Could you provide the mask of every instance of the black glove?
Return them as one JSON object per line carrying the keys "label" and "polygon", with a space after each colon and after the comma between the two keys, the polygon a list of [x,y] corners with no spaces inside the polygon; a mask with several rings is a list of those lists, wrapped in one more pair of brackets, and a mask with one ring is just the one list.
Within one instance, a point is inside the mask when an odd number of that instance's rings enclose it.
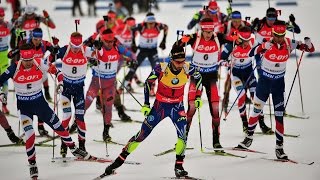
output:
{"label": "black glove", "polygon": [[290,14],[289,19],[291,23],[295,23],[295,18],[293,14]]}
{"label": "black glove", "polygon": [[260,22],[259,18],[255,18],[252,23],[252,27],[251,25],[252,29],[253,30],[257,30],[257,29],[259,25],[259,20]]}
{"label": "black glove", "polygon": [[95,40],[93,43],[93,45],[96,49],[101,50],[102,44],[102,42],[98,40]]}
{"label": "black glove", "polygon": [[131,46],[131,50],[135,53],[137,52],[138,48],[134,42],[134,40]]}
{"label": "black glove", "polygon": [[163,39],[159,46],[162,50],[165,50],[166,48],[166,43]]}
{"label": "black glove", "polygon": [[20,53],[20,51],[17,47],[17,49],[14,49],[8,52],[7,57],[10,59],[15,58],[13,57]]}
{"label": "black glove", "polygon": [[88,60],[91,66],[98,66],[98,64],[99,64],[97,59],[93,58],[88,58]]}

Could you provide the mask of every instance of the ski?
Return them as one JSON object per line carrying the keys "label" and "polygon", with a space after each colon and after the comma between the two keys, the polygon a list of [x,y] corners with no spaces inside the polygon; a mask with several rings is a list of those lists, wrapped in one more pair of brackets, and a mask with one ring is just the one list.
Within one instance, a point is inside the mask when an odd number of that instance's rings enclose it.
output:
{"label": "ski", "polygon": [[[309,116],[302,116],[290,114],[285,113],[284,116],[285,117],[289,118],[304,119],[308,119],[311,117]],[[271,114],[269,113],[265,113],[265,115],[269,115]],[[274,115],[272,112],[271,115],[273,115],[274,117]]]}
{"label": "ski", "polygon": [[61,137],[59,136],[54,136],[56,137],[51,138],[53,137],[49,138],[48,138],[44,140],[38,142],[38,144],[42,144],[52,141],[53,139],[57,139]]}
{"label": "ski", "polygon": [[164,179],[175,179],[190,180],[204,180],[204,179],[188,176],[182,176],[180,177],[161,177]]}
{"label": "ski", "polygon": [[[85,159],[76,157],[56,157],[51,160],[55,160],[70,161],[76,161],[91,162],[106,163],[110,163],[114,162],[114,160],[107,158],[102,158],[91,156],[93,157],[89,159]],[[140,162],[132,161],[125,161],[124,164],[136,165],[140,165],[141,164]]]}
{"label": "ski", "polygon": [[114,170],[112,174],[108,174],[104,173],[97,177],[92,180],[100,180],[108,176],[111,176],[117,174]]}
{"label": "ski", "polygon": [[[0,147],[16,147],[25,146],[24,142],[23,144],[6,144],[0,145]],[[36,143],[35,146],[40,147],[55,147],[56,145],[55,146],[47,144],[44,144]]]}
{"label": "ski", "polygon": [[113,121],[125,123],[135,123],[142,124],[143,122],[144,121],[135,120],[125,121],[118,119],[113,119]]}
{"label": "ski", "polygon": [[[289,137],[296,138],[300,137],[300,134],[284,134],[285,137]],[[274,132],[269,134],[265,134],[261,132],[255,132],[255,134],[269,135],[274,135]]]}
{"label": "ski", "polygon": [[289,159],[279,159],[267,158],[263,158],[261,159],[277,162],[281,162],[285,163],[286,162],[296,164],[313,165],[315,163],[313,162],[302,162]]}
{"label": "ski", "polygon": [[[215,155],[226,156],[233,157],[246,158],[247,156],[248,155],[243,156],[235,154],[222,151],[212,151],[208,152],[202,151],[202,153],[207,154]],[[210,149],[212,150],[213,148],[205,148],[209,150]]]}
{"label": "ski", "polygon": [[[124,144],[110,140],[110,141],[107,142],[109,144],[113,144],[123,146],[127,145],[125,144]],[[95,139],[92,141],[102,143],[107,143],[105,141],[101,140],[97,140]]]}
{"label": "ski", "polygon": [[263,152],[250,149],[239,148],[235,147],[226,147],[224,148],[215,149],[213,148],[206,148],[209,150],[224,150],[239,151],[248,152],[253,153],[266,154],[268,153]]}
{"label": "ski", "polygon": [[131,109],[125,108],[125,111],[137,112],[141,112],[141,110],[135,109]]}
{"label": "ski", "polygon": [[5,114],[5,116],[10,117],[19,118],[19,116],[11,114]]}
{"label": "ski", "polygon": [[36,135],[36,137],[41,138],[53,138],[53,137],[47,134],[48,135]]}
{"label": "ski", "polygon": [[[160,156],[173,152],[175,152],[175,148],[170,148],[172,149],[169,149],[165,151],[158,153],[159,154],[155,154],[153,155],[157,157]],[[186,150],[192,150],[195,148],[191,148],[187,147]]]}

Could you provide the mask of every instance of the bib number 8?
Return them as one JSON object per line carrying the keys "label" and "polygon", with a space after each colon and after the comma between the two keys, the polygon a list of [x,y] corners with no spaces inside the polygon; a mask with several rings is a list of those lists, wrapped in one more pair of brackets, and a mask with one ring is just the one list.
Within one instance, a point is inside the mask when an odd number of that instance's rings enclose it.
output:
{"label": "bib number 8", "polygon": [[77,67],[72,67],[72,73],[75,74],[77,73]]}

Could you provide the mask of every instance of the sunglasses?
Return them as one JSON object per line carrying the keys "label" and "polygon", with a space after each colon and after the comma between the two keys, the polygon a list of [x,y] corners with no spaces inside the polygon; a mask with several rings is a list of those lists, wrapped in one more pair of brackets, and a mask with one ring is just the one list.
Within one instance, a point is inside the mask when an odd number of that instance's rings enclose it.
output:
{"label": "sunglasses", "polygon": [[274,32],[273,31],[273,35],[278,38],[281,38],[285,36],[285,32],[284,34],[278,34]]}
{"label": "sunglasses", "polygon": [[213,15],[216,14],[217,14],[218,10],[219,9],[208,9],[209,13]]}
{"label": "sunglasses", "polygon": [[276,19],[276,17],[267,17],[265,18],[269,21],[275,21]]}

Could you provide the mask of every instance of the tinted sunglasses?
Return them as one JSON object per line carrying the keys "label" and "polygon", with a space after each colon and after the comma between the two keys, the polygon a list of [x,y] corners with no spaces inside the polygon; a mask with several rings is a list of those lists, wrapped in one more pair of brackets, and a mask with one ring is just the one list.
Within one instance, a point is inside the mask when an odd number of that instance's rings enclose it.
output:
{"label": "tinted sunglasses", "polygon": [[185,60],[181,61],[175,61],[174,59],[174,62],[178,64],[182,64],[185,63]]}

